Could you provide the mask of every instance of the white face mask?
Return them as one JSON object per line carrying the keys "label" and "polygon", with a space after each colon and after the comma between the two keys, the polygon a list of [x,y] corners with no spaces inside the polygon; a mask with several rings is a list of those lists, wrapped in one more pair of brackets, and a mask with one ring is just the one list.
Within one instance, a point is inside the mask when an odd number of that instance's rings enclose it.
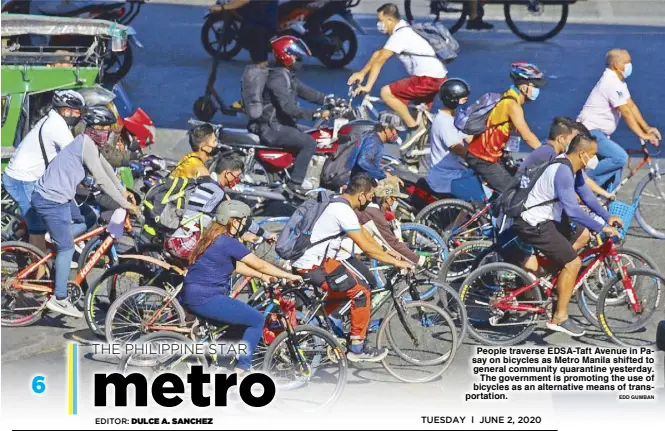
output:
{"label": "white face mask", "polygon": [[593,170],[594,169],[598,166],[599,162],[599,160],[597,156],[595,154],[592,158],[588,159],[588,160],[585,165],[585,169],[589,169]]}
{"label": "white face mask", "polygon": [[392,204],[390,208],[391,212],[395,212],[397,209],[399,205],[399,203],[396,199]]}
{"label": "white face mask", "polygon": [[382,21],[378,21],[377,24],[377,30],[382,33],[385,34],[386,34],[389,32]]}

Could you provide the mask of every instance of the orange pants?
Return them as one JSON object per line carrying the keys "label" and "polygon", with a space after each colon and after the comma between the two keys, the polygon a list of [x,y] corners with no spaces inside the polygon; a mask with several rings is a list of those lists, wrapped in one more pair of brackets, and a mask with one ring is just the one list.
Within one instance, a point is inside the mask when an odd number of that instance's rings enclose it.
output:
{"label": "orange pants", "polygon": [[[351,339],[360,340],[365,339],[370,321],[371,305],[371,293],[369,288],[362,283],[354,273],[347,268],[347,270],[356,281],[356,284],[351,288],[342,292],[338,292],[331,290],[327,282],[322,283],[321,288],[327,292],[325,311],[329,314],[335,311],[344,301],[351,300],[351,306],[350,318],[351,324]],[[322,265],[325,271],[329,274],[343,264],[336,260],[326,258]]]}

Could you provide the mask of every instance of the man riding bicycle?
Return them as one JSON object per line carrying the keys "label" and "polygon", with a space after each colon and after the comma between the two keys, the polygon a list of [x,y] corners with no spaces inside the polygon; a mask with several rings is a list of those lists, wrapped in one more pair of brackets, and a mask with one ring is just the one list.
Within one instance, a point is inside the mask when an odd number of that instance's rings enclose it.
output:
{"label": "man riding bicycle", "polygon": [[[513,222],[512,227],[519,239],[533,246],[552,262],[554,271],[560,271],[556,286],[558,298],[552,320],[548,321],[546,326],[550,329],[576,337],[584,335],[585,331],[568,318],[568,307],[576,280],[581,267],[581,260],[576,254],[586,243],[590,236],[588,231],[603,232],[611,236],[620,235],[613,224],[623,225],[618,217],[612,216],[604,209],[586,184],[582,170],[591,165],[597,160],[597,143],[593,137],[579,133],[571,142],[567,152],[557,157],[544,171],[534,184],[524,203],[525,210]],[[581,198],[585,205],[604,220],[607,224],[602,224],[580,207],[577,196]],[[573,230],[569,221],[573,221],[577,224]]]}
{"label": "man riding bicycle", "polygon": [[188,140],[192,151],[181,158],[171,174],[172,177],[196,178],[210,175],[209,171],[205,164],[214,156],[217,149],[217,136],[213,127],[209,124],[202,124],[193,127],[188,133]]}
{"label": "man riding bicycle", "polygon": [[365,340],[370,320],[370,312],[371,296],[369,288],[369,282],[364,275],[370,272],[358,259],[352,259],[351,254],[341,249],[342,237],[347,236],[368,256],[383,263],[406,269],[412,268],[411,264],[395,258],[384,251],[361,226],[355,211],[367,208],[374,197],[375,181],[363,173],[352,178],[345,192],[330,203],[313,226],[310,239],[313,246],[305,251],[304,255],[292,263],[293,268],[308,282],[327,291],[327,298],[326,311],[330,314],[341,305],[340,300],[351,300],[351,341],[347,358],[352,362],[377,362],[383,360],[387,354],[387,348],[380,351],[375,348],[369,348]]}

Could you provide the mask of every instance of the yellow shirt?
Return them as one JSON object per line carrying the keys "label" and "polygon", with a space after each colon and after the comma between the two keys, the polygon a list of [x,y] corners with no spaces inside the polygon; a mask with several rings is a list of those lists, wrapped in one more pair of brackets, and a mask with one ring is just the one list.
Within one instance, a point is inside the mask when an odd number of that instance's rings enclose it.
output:
{"label": "yellow shirt", "polygon": [[198,169],[202,167],[205,168],[205,164],[198,156],[195,152],[191,152],[193,153],[189,153],[182,158],[174,169],[171,174],[172,177],[177,177],[194,178],[198,177]]}
{"label": "yellow shirt", "polygon": [[[512,99],[503,99],[494,107],[488,118],[487,129],[482,133],[475,136],[469,145],[468,152],[476,157],[494,164],[500,159],[503,154],[503,150],[514,128],[508,114],[508,101]],[[519,95],[515,89],[511,88],[503,94],[503,97],[510,97],[515,100],[519,100]]]}

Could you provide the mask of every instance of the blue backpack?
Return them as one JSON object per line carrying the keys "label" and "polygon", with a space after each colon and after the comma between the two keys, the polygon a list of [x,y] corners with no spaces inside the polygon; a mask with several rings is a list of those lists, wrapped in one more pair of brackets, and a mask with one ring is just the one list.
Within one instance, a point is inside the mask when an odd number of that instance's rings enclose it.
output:
{"label": "blue backpack", "polygon": [[[487,93],[482,96],[473,104],[465,108],[458,108],[457,112],[454,119],[454,124],[457,129],[468,135],[474,136],[483,133],[487,128],[488,119],[493,109],[497,106],[499,102],[505,99],[510,99],[517,100],[511,96],[504,96],[498,93]],[[505,123],[500,123],[492,127],[497,127]]]}
{"label": "blue backpack", "polygon": [[292,215],[279,235],[275,244],[275,248],[276,252],[282,259],[294,261],[302,257],[307,250],[316,245],[343,236],[344,232],[320,240],[313,243],[311,241],[312,230],[314,225],[328,205],[334,201],[338,201],[330,191],[322,190],[316,198],[309,199],[299,206]]}

